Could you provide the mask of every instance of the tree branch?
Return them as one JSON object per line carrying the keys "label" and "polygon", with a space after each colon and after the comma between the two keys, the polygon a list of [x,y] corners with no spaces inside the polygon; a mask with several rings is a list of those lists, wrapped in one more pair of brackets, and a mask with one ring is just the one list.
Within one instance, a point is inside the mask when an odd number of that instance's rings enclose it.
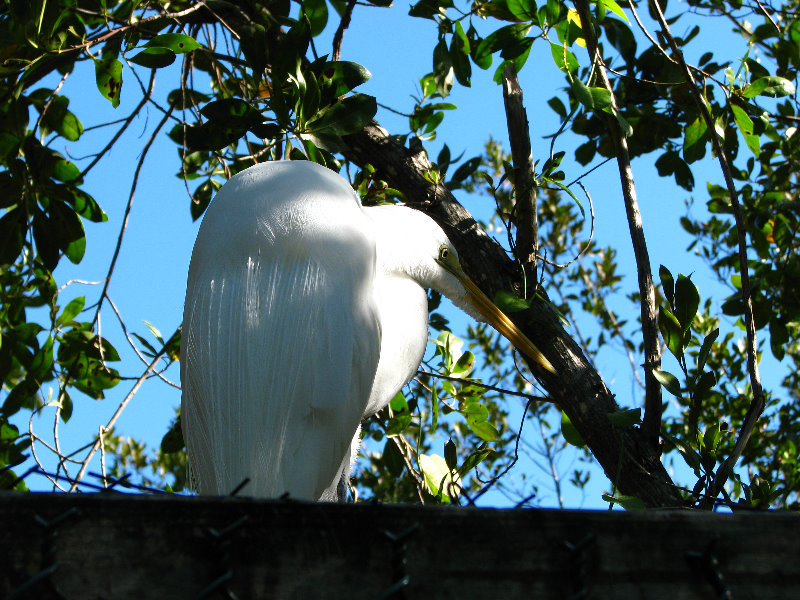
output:
{"label": "tree branch", "polygon": [[[605,118],[610,136],[614,142],[628,224],[636,262],[640,297],[640,306],[645,359],[645,410],[642,426],[642,433],[645,439],[655,447],[659,446],[661,423],[662,401],[661,385],[653,375],[653,370],[660,368],[661,362],[661,350],[658,337],[657,310],[649,256],[640,213],[629,156],[627,139],[619,124],[613,116],[603,112],[597,113]],[[601,85],[611,93],[613,109],[617,109],[613,91],[597,46],[597,42],[587,0],[574,0],[580,18],[582,31],[592,63],[600,79]]]}
{"label": "tree branch", "polygon": [[753,314],[752,297],[747,256],[747,235],[737,191],[733,180],[727,155],[716,133],[714,121],[702,96],[695,80],[672,34],[658,1],[650,0],[657,19],[673,53],[680,66],[693,97],[707,125],[714,153],[718,160],[725,179],[737,230],[739,267],[741,279],[741,294],[743,302],[747,341],[747,361],[753,398],[746,414],[744,423],[732,453],[720,466],[708,491],[706,505],[713,501],[730,476],[739,458],[747,445],[765,405],[757,360],[757,340]]}
{"label": "tree branch", "polygon": [[102,306],[107,294],[111,279],[113,274],[129,219],[133,201],[143,163],[152,145],[156,139],[159,132],[166,123],[171,115],[174,105],[171,105],[170,108],[158,124],[142,150],[140,157],[135,170],[132,184],[122,223],[115,248],[112,257],[101,294],[97,304],[93,324],[98,321]]}
{"label": "tree branch", "polygon": [[353,11],[356,4],[356,0],[349,0],[343,14],[338,28],[335,33],[333,41],[332,61],[336,61],[340,60],[341,51],[341,47],[345,30],[349,27]]}
{"label": "tree branch", "polygon": [[[622,493],[636,496],[652,507],[683,506],[685,502],[661,463],[658,450],[650,443],[644,443],[637,428],[614,426],[607,414],[620,410],[613,396],[579,347],[563,329],[559,318],[546,299],[533,297],[531,309],[509,315],[515,323],[544,353],[556,369],[558,376],[552,375],[531,360],[529,367],[541,381],[558,407],[567,414],[608,476]],[[343,138],[349,149],[343,154],[358,166],[372,165],[379,176],[404,194],[407,203],[434,218],[443,228],[457,249],[465,270],[490,298],[498,289],[521,288],[521,273],[502,248],[485,233],[445,187],[424,177],[431,165],[424,151],[411,151],[374,122],[360,132]]]}
{"label": "tree branch", "polygon": [[[514,196],[515,200],[514,217],[517,232],[515,254],[526,273],[526,281],[536,281],[536,262],[538,250],[538,225],[536,199],[536,190],[534,182],[534,170],[527,115],[523,103],[523,95],[513,63],[509,62],[503,73],[503,93],[514,172]],[[528,298],[532,290],[524,289],[523,297]]]}

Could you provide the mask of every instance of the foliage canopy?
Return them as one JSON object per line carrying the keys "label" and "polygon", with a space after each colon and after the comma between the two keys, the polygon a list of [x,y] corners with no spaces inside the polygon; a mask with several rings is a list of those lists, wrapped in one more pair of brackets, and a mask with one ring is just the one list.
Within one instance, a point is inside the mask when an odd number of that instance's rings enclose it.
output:
{"label": "foliage canopy", "polygon": [[[364,203],[403,200],[438,218],[459,248],[467,270],[555,363],[558,377],[536,371],[535,393],[496,336],[479,326],[468,331],[469,350],[450,331],[434,294],[430,304],[436,354],[419,377],[364,429],[370,453],[354,482],[362,495],[386,501],[471,501],[494,484],[516,502],[530,502],[540,483],[508,484],[505,474],[527,448],[542,463],[561,502],[557,455],[574,447],[583,461],[596,460],[609,478],[607,500],[628,507],[673,505],[794,508],[800,503],[798,382],[800,303],[798,184],[800,144],[796,87],[800,52],[800,23],[796,1],[692,0],[677,7],[661,2],[493,0],[421,0],[407,8],[411,16],[432,21],[431,68],[422,67],[406,131],[385,132],[373,119],[396,98],[376,98],[357,91],[370,77],[369,66],[341,59],[353,10],[406,10],[384,1],[257,0],[3,0],[0,4],[0,457],[0,487],[26,488],[19,468],[35,450],[57,454],[55,480],[64,489],[76,488],[98,448],[113,458],[110,475],[136,470],[145,484],[177,491],[185,485],[178,420],[155,452],[113,432],[114,419],[79,455],[71,456],[24,429],[22,416],[56,406],[56,429],[89,397],[101,401],[110,389],[130,382],[122,409],[147,379],[157,376],[179,357],[180,331],[105,339],[98,328],[99,315],[113,306],[108,293],[124,230],[97,298],[62,296],[57,267],[64,259],[78,265],[86,252],[85,222],[105,223],[103,200],[87,194],[85,182],[146,105],[158,112],[133,177],[154,141],[166,137],[180,150],[176,168],[191,194],[190,215],[198,220],[225,179],[258,161],[281,159],[310,159],[339,171],[345,165]],[[653,164],[659,175],[691,194],[686,217],[658,226],[685,230],[719,282],[700,281],[664,265],[652,274],[629,162],[638,157]],[[512,153],[489,139],[481,156],[453,157],[445,144],[434,161],[425,154],[447,114],[459,109],[448,99],[454,86],[469,87],[476,69],[489,71],[505,91]],[[618,163],[636,265],[619,265],[614,247],[583,239],[595,208],[580,178],[609,159]],[[68,78],[84,69],[93,70],[97,94],[116,109],[123,93],[141,98],[92,157],[77,160],[58,150],[82,139],[86,116],[71,112]],[[550,49],[552,68],[564,81],[547,102],[561,125],[546,145],[531,147],[515,74],[534,68],[527,59],[540,45]],[[611,343],[626,352],[637,391],[630,407],[621,407],[589,359]],[[489,197],[497,208],[482,225],[508,233],[508,253],[474,227],[451,194],[456,191]],[[736,48],[716,47],[702,29],[703,20],[726,23],[742,41]],[[148,366],[139,376],[124,378],[117,346],[129,342]],[[763,352],[787,365],[785,378],[762,385],[757,362]],[[718,163],[712,180],[698,186],[698,168],[710,156]],[[637,273],[638,292],[624,298],[622,271]],[[517,442],[515,395],[523,398],[525,433]],[[172,90],[161,102],[154,92],[155,77],[168,78]],[[583,488],[590,475],[582,461],[568,484]],[[671,477],[662,464],[679,465]],[[330,54],[319,50],[332,39]]]}

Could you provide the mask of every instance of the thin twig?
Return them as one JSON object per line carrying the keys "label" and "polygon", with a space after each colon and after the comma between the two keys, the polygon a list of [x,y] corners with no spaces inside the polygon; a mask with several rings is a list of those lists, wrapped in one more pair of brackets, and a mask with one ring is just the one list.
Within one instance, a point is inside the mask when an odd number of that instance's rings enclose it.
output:
{"label": "thin twig", "polygon": [[98,431],[98,439],[100,443],[101,465],[101,470],[103,487],[107,489],[106,464],[106,456],[104,440],[104,435],[107,430],[106,430],[104,426],[100,425]]}
{"label": "thin twig", "polygon": [[[530,401],[541,402],[552,402],[553,400],[547,397],[537,396],[521,392],[514,391],[467,379],[448,376],[433,372],[418,369],[417,375],[423,375],[455,382],[466,384],[473,385],[505,395],[511,395],[520,397]],[[427,388],[421,381],[420,384]]]}
{"label": "thin twig", "polygon": [[143,149],[136,167],[132,184],[121,227],[108,271],[104,281],[104,285],[97,306],[93,323],[96,323],[99,317],[103,302],[106,297],[111,278],[118,258],[122,243],[127,227],[139,177],[144,161],[161,128],[166,124],[172,112],[174,106],[171,106],[157,126],[148,140]]}
{"label": "thin twig", "polygon": [[62,77],[59,83],[50,95],[48,99],[44,105],[38,118],[33,130],[34,134],[38,130],[42,123],[46,113],[53,101],[71,73],[72,72],[66,72]]}
{"label": "thin twig", "polygon": [[[503,94],[507,124],[513,164],[514,190],[515,203],[514,207],[515,223],[517,231],[516,238],[515,254],[525,272],[525,281],[535,281],[536,273],[536,262],[538,251],[538,227],[535,180],[528,121],[523,102],[523,95],[513,63],[509,62],[503,73]],[[525,289],[524,298],[529,297],[535,290]]]}
{"label": "thin twig", "polygon": [[[117,317],[118,321],[129,344],[144,365],[148,365],[148,359],[140,351],[133,341],[121,314],[110,296],[105,299],[107,299],[113,311]],[[153,373],[160,379],[169,385],[179,390],[181,389],[181,386],[173,382],[162,375],[163,371],[158,371]]]}
{"label": "thin twig", "polygon": [[390,437],[400,452],[407,470],[415,482],[415,486],[421,505],[425,504],[422,490],[424,483],[413,466],[407,453],[411,452],[413,449],[407,439],[402,434],[398,434]]}
{"label": "thin twig", "polygon": [[708,497],[715,497],[728,479],[747,444],[764,409],[764,400],[757,360],[757,338],[753,315],[752,297],[747,256],[747,234],[737,191],[733,180],[727,155],[716,133],[713,119],[690,70],[671,32],[658,1],[651,0],[657,19],[675,57],[681,66],[687,83],[694,99],[707,125],[714,152],[724,176],[736,225],[738,244],[739,269],[741,278],[741,295],[743,302],[747,341],[747,364],[753,396],[737,441],[731,454],[720,466],[708,491]]}
{"label": "thin twig", "polygon": [[113,146],[119,138],[127,129],[135,118],[139,115],[141,110],[147,102],[154,90],[156,70],[153,68],[150,81],[149,89],[140,102],[124,121],[120,128],[106,145],[95,157],[92,161],[80,174],[79,179],[83,179],[87,174],[102,158]]}
{"label": "thin twig", "polygon": [[335,33],[333,40],[333,44],[332,61],[340,61],[341,47],[345,30],[349,27],[353,11],[358,0],[349,0],[343,14],[339,25]]}
{"label": "thin twig", "polygon": [[593,239],[595,220],[595,216],[592,198],[582,183],[578,182],[578,185],[581,187],[589,202],[590,216],[590,233],[589,238],[585,243],[583,247],[576,256],[566,263],[560,264],[550,260],[545,257],[540,255],[539,258],[545,263],[554,267],[563,269],[580,259],[591,247]]}
{"label": "thin twig", "polygon": [[29,436],[31,443],[31,453],[34,460],[42,472],[53,484],[54,488],[66,492],[67,490],[58,484],[57,479],[48,474],[39,457],[36,448],[36,440],[40,440],[42,439],[33,432],[33,422],[34,416],[39,413],[36,411],[31,411],[31,415],[29,419]]}
{"label": "thin twig", "polygon": [[535,414],[539,426],[539,430],[544,446],[544,456],[550,468],[550,475],[553,481],[557,500],[560,509],[564,509],[564,505],[559,474],[554,454],[552,450],[552,443],[549,441],[544,429],[543,422],[539,415]]}
{"label": "thin twig", "polygon": [[[640,305],[645,361],[645,411],[641,428],[642,437],[655,447],[658,447],[661,426],[662,398],[661,385],[653,375],[653,371],[659,368],[661,363],[661,349],[658,338],[657,309],[649,256],[641,218],[625,134],[613,116],[600,111],[600,115],[605,117],[610,135],[614,141],[628,224],[636,262],[640,297]],[[581,22],[581,27],[593,65],[597,66],[597,72],[601,85],[611,93],[612,110],[618,110],[616,100],[601,57],[598,50],[595,34],[587,0],[574,0]]]}
{"label": "thin twig", "polygon": [[755,1],[759,8],[766,17],[770,22],[775,29],[779,36],[783,33],[780,28],[766,9],[759,0],[755,0]]}
{"label": "thin twig", "polygon": [[[168,340],[159,352],[153,359],[125,397],[123,399],[114,413],[105,426],[106,431],[111,430],[122,413],[132,399],[136,394],[143,383],[148,379],[149,375],[154,369],[166,352],[171,340]],[[70,488],[70,491],[75,491],[86,471],[92,458],[102,444],[102,439],[98,438],[92,446],[88,454],[81,463],[81,467]]]}

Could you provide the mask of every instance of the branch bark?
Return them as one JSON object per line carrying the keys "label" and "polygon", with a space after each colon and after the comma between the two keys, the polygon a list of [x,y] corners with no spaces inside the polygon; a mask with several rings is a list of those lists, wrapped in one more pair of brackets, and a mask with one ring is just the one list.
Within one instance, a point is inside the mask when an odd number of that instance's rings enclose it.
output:
{"label": "branch bark", "polygon": [[[636,263],[640,297],[641,322],[645,356],[645,410],[642,426],[642,433],[646,440],[656,448],[659,448],[661,424],[662,402],[661,385],[653,375],[653,370],[661,368],[661,350],[658,337],[657,310],[649,256],[630,163],[627,139],[619,124],[613,116],[604,112],[599,112],[605,118],[608,130],[614,144],[630,234]],[[603,87],[611,93],[612,106],[616,109],[613,89],[607,75],[604,64],[598,50],[596,38],[587,0],[575,0],[575,5],[579,15],[583,34],[591,60]]]}
{"label": "branch bark", "polygon": [[[541,381],[553,400],[569,417],[609,478],[623,494],[636,496],[652,507],[684,506],[685,502],[661,463],[658,450],[642,436],[638,428],[613,426],[607,415],[619,410],[613,395],[577,345],[563,329],[559,319],[546,299],[534,298],[530,309],[510,315],[516,324],[544,353],[555,367],[557,376],[548,373],[535,363],[528,363],[531,370]],[[344,137],[349,149],[344,156],[359,166],[372,165],[380,177],[404,194],[407,203],[434,218],[443,228],[459,252],[465,271],[490,297],[510,285],[519,290],[522,284],[520,272],[501,247],[486,234],[444,186],[432,183],[424,176],[432,167],[424,151],[411,151],[373,122],[361,132]]]}
{"label": "branch bark", "polygon": [[[526,281],[536,282],[536,261],[538,250],[538,225],[536,200],[536,188],[534,182],[534,169],[529,132],[529,124],[523,102],[523,95],[513,63],[508,63],[503,74],[503,94],[514,172],[514,182],[516,242],[515,254],[526,273]],[[528,298],[530,289],[523,291],[523,297]]]}

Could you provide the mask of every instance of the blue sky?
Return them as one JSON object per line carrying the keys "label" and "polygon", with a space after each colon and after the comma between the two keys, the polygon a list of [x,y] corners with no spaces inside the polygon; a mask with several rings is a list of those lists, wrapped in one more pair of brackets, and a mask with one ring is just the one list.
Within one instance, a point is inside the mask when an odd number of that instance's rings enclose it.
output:
{"label": "blue sky", "polygon": [[[197,225],[190,220],[188,193],[179,177],[178,149],[162,134],[144,162],[120,256],[109,291],[130,330],[148,338],[147,320],[168,337],[181,321],[186,274]],[[359,62],[369,69],[373,78],[358,90],[378,97],[379,101],[405,113],[411,110],[419,78],[431,70],[431,53],[436,40],[436,25],[430,21],[408,17],[406,3],[387,9],[358,6],[344,40],[341,59]],[[74,278],[95,282],[105,276],[128,198],[138,154],[162,115],[149,106],[87,178],[86,188],[109,214],[109,222],[101,224],[85,223],[88,243],[86,259],[77,267],[63,262],[56,273],[59,286]],[[693,273],[705,285],[711,278],[705,265],[685,250],[690,240],[676,224],[689,194],[672,183],[658,177],[652,164],[655,157],[634,161],[634,170],[653,271],[663,262],[674,273]],[[455,157],[463,151],[465,159],[479,154],[490,136],[508,146],[501,88],[490,80],[494,69],[483,71],[473,66],[472,89],[455,86],[449,100],[459,108],[447,114],[429,151],[434,158],[445,141]],[[622,271],[629,275],[624,282],[625,293],[637,290],[633,260],[615,163],[608,163],[583,180],[595,201],[596,239],[599,244],[616,246]],[[549,46],[542,40],[535,45],[520,79],[531,126],[534,159],[546,160],[550,142],[541,138],[559,128],[556,114],[545,104],[565,83],[553,65]],[[118,432],[157,446],[180,401],[179,391],[154,379],[142,388],[117,424]],[[116,110],[96,91],[92,66],[86,64],[68,79],[61,93],[71,98],[70,108],[86,127],[127,116],[139,100],[140,92],[129,66],[125,65],[121,104]],[[75,417],[59,429],[63,447],[76,448],[95,436],[99,424],[107,422],[133,382],[123,381],[101,402],[76,397]],[[621,351],[610,349],[598,356],[597,365],[622,405],[636,406],[628,361]],[[102,146],[116,126],[85,133],[79,144],[69,148],[73,158],[81,167],[88,162],[76,159]],[[568,496],[568,506],[603,507],[598,495],[610,487],[598,472],[588,497]],[[567,134],[556,149],[567,150],[564,164],[570,179],[584,170],[572,160],[574,149],[581,141]],[[703,181],[718,178],[709,158],[696,170],[698,210],[704,205]],[[487,198],[455,194],[477,217],[487,217],[493,206]],[[120,341],[123,375],[138,376],[145,368]],[[158,74],[155,97],[162,99],[177,83],[176,68]],[[407,131],[406,119],[380,109],[377,119],[395,134]],[[99,294],[99,287],[72,284],[62,298],[62,307],[72,296],[87,295],[87,304]],[[103,336],[121,340],[114,313],[106,305],[101,322]],[[52,429],[52,408],[32,422],[38,432]],[[456,331],[466,328],[467,317],[451,319]],[[164,375],[179,382],[177,364]],[[582,64],[587,61],[585,50],[573,48]],[[321,55],[331,50],[318,40],[317,49]],[[545,482],[543,474],[531,470],[530,475]],[[64,152],[63,143],[56,141],[55,149]],[[547,505],[555,505],[552,497],[543,499]],[[142,78],[150,74],[140,68]],[[636,313],[623,316],[635,320]]]}

